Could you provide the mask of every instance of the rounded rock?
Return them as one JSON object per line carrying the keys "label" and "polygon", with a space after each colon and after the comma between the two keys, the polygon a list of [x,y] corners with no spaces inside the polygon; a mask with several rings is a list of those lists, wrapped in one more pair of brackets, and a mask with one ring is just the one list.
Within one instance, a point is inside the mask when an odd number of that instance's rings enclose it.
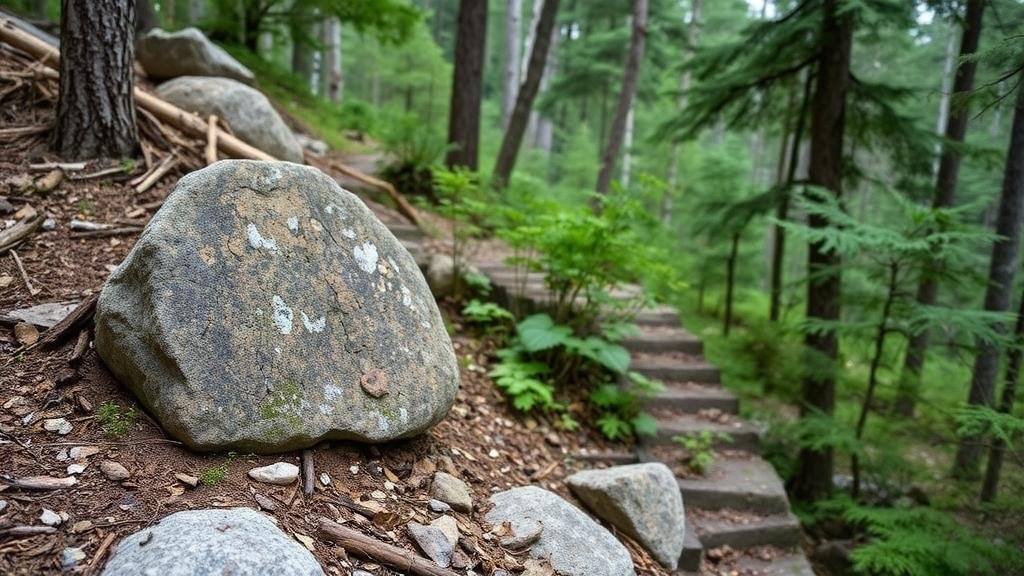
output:
{"label": "rounded rock", "polygon": [[[183,177],[101,292],[95,315],[97,352],[116,377],[133,391],[169,434],[195,450],[278,452],[311,446],[323,440],[352,440],[375,443],[416,436],[441,420],[453,404],[458,390],[458,363],[437,307],[413,257],[358,198],[316,169],[283,162],[222,161]],[[364,389],[372,381],[373,395]]]}

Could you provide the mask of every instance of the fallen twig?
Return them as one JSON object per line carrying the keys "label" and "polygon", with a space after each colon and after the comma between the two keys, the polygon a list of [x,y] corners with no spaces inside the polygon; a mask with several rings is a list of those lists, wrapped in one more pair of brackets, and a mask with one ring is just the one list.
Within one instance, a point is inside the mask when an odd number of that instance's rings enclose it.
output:
{"label": "fallen twig", "polygon": [[115,532],[110,532],[104,539],[89,563],[89,569],[90,573],[98,573],[100,567],[107,552],[114,540],[116,536]]}
{"label": "fallen twig", "polygon": [[87,328],[83,328],[79,333],[74,347],[71,354],[68,358],[68,363],[72,366],[77,366],[81,361],[88,347],[90,330]]}
{"label": "fallen twig", "polygon": [[34,287],[31,282],[26,270],[19,256],[15,250],[11,248],[10,253],[14,261],[24,283],[30,294],[30,295],[35,296],[41,291]]}
{"label": "fallen twig", "polygon": [[9,249],[14,248],[37,231],[44,221],[44,216],[41,214],[36,214],[32,216],[27,216],[9,228],[0,232],[0,256]]}
{"label": "fallen twig", "polygon": [[108,176],[119,175],[126,176],[127,174],[123,167],[116,166],[81,175],[73,175],[69,177],[72,180],[79,181],[105,177]]}
{"label": "fallen twig", "polygon": [[301,458],[303,481],[303,490],[304,494],[309,495],[313,493],[315,485],[315,476],[314,462],[312,452],[310,449],[304,449],[301,454]]}
{"label": "fallen twig", "polygon": [[96,230],[71,232],[70,236],[73,238],[101,238],[136,233],[141,231],[143,227],[137,226],[126,226],[114,228]]}
{"label": "fallen twig", "polygon": [[42,334],[40,338],[31,348],[39,346],[45,349],[58,345],[70,334],[78,330],[92,318],[98,298],[98,293],[90,296],[81,303],[66,317]]}
{"label": "fallen twig", "polygon": [[178,158],[173,152],[158,164],[147,177],[138,184],[135,189],[136,193],[140,194],[146,191],[178,164]]}
{"label": "fallen twig", "polygon": [[11,138],[20,136],[37,134],[50,131],[53,127],[53,125],[48,124],[44,125],[20,126],[0,129],[0,138]]}
{"label": "fallen twig", "polygon": [[0,536],[30,536],[44,534],[51,534],[57,531],[56,527],[46,526],[34,526],[21,525],[0,529]]}
{"label": "fallen twig", "polygon": [[455,572],[437,566],[434,562],[418,556],[406,550],[380,541],[327,519],[322,518],[319,523],[320,531],[347,551],[397,569],[402,572],[416,574],[420,576],[456,576]]}
{"label": "fallen twig", "polygon": [[43,163],[30,164],[29,168],[34,171],[46,171],[55,169],[59,169],[67,172],[83,170],[87,163],[85,162],[45,162]]}
{"label": "fallen twig", "polygon": [[47,476],[33,476],[17,478],[5,477],[0,476],[0,483],[15,488],[30,490],[55,490],[69,488],[77,484],[77,479],[73,476],[58,478]]}
{"label": "fallen twig", "polygon": [[356,169],[343,164],[337,161],[330,161],[328,165],[344,175],[352,178],[369,185],[385,191],[397,206],[398,211],[413,223],[418,226],[420,223],[418,214],[414,207],[397,191],[391,183],[366,174]]}
{"label": "fallen twig", "polygon": [[207,124],[208,128],[207,133],[207,141],[205,149],[205,157],[207,165],[217,162],[217,129],[218,117],[215,115],[211,115],[208,120]]}

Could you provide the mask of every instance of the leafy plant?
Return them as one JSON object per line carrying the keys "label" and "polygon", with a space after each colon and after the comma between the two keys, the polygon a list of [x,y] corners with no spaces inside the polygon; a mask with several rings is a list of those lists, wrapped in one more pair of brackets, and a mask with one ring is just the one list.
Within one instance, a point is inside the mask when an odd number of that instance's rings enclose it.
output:
{"label": "leafy plant", "polygon": [[384,130],[383,143],[386,150],[394,160],[383,169],[382,175],[405,194],[429,198],[434,204],[440,200],[435,192],[434,170],[448,147],[444,136],[423,123],[414,113],[397,116]]}
{"label": "leafy plant", "polygon": [[688,453],[685,463],[695,474],[704,475],[715,460],[713,448],[716,441],[731,442],[731,437],[725,433],[715,433],[709,430],[703,430],[699,433],[692,433],[674,436],[671,440],[685,449]]}
{"label": "leafy plant", "polygon": [[466,274],[470,270],[462,261],[467,241],[480,235],[482,230],[478,223],[487,205],[480,196],[481,192],[478,183],[478,176],[473,172],[461,167],[448,170],[436,170],[434,175],[436,187],[439,194],[439,203],[452,226],[450,252],[453,264],[452,287],[452,296],[457,300],[462,297],[462,286],[465,276],[471,276],[470,281],[478,285],[485,284],[485,290],[490,291],[489,281],[480,274]]}
{"label": "leafy plant", "polygon": [[97,421],[106,435],[112,438],[121,438],[130,430],[136,419],[136,412],[131,408],[123,408],[118,404],[112,401],[106,401],[99,406],[96,417]]}
{"label": "leafy plant", "polygon": [[477,299],[473,299],[463,308],[462,313],[469,321],[482,324],[488,324],[495,327],[504,328],[504,326],[515,319],[512,313],[498,304],[491,302],[482,302]]}
{"label": "leafy plant", "polygon": [[535,408],[550,409],[557,409],[561,407],[554,399],[554,387],[542,378],[550,372],[550,368],[542,362],[525,360],[520,357],[518,349],[504,349],[498,352],[501,362],[489,373],[497,386],[512,398],[514,408],[526,412]]}

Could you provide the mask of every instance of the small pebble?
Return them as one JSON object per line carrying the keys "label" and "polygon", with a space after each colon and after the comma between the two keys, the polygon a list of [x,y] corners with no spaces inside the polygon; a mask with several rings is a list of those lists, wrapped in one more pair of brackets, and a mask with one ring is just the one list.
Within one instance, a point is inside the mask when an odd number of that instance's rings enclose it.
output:
{"label": "small pebble", "polygon": [[71,528],[71,532],[76,533],[80,533],[88,530],[93,527],[93,523],[88,520],[83,520],[75,523]]}
{"label": "small pebble", "polygon": [[85,559],[87,554],[80,548],[66,548],[62,551],[61,558],[61,563],[63,568],[68,569],[72,568],[77,565],[77,563]]}
{"label": "small pebble", "polygon": [[69,457],[69,455],[67,449],[62,449],[57,453],[56,458],[59,461],[66,461]]}
{"label": "small pebble", "polygon": [[72,448],[68,453],[68,455],[71,459],[78,460],[86,458],[99,453],[100,449],[94,446],[78,446]]}
{"label": "small pebble", "polygon": [[101,471],[109,480],[116,481],[124,480],[130,477],[130,473],[124,466],[117,462],[109,460],[102,460],[99,466]]}
{"label": "small pebble", "polygon": [[34,418],[34,412],[30,412],[23,417],[21,421],[23,426],[26,426],[32,423]]}
{"label": "small pebble", "polygon": [[285,462],[278,462],[267,466],[251,469],[248,473],[249,477],[257,481],[270,484],[283,485],[288,485],[295,481],[299,475],[299,469],[296,465]]}
{"label": "small pebble", "polygon": [[72,464],[67,467],[67,474],[70,475],[80,474],[84,472],[86,465],[80,464]]}
{"label": "small pebble", "polygon": [[385,489],[389,491],[393,491],[395,489],[395,485],[391,482],[389,481],[385,481],[384,485]]}
{"label": "small pebble", "polygon": [[350,472],[350,473],[354,475],[359,473],[359,467],[355,465],[354,465],[349,468]]}
{"label": "small pebble", "polygon": [[495,459],[499,458],[500,457],[500,453],[495,449],[491,449],[488,454],[490,458]]}
{"label": "small pebble", "polygon": [[73,429],[72,424],[64,418],[54,418],[45,420],[43,424],[44,429],[51,432],[54,432],[60,435],[68,435]]}
{"label": "small pebble", "polygon": [[55,512],[51,510],[43,508],[41,515],[39,519],[42,524],[49,526],[56,526],[61,524],[62,520],[60,516]]}
{"label": "small pebble", "polygon": [[5,500],[0,500],[0,512],[2,512],[6,509],[7,505],[7,501]]}
{"label": "small pebble", "polygon": [[52,218],[46,218],[42,224],[42,229],[46,231],[53,231],[56,227],[56,220]]}
{"label": "small pebble", "polygon": [[320,475],[320,479],[321,483],[325,486],[330,486],[331,484],[331,480],[330,476],[326,473],[321,473]]}
{"label": "small pebble", "polygon": [[451,506],[444,502],[435,499],[431,499],[428,503],[429,509],[434,512],[441,513],[447,512],[451,510]]}

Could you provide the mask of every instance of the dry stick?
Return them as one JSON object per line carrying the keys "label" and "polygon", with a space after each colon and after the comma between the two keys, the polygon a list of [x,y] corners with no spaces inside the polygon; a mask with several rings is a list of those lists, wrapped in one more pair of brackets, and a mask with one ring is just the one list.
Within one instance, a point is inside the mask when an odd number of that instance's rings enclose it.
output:
{"label": "dry stick", "polygon": [[47,476],[29,476],[31,477],[12,478],[0,477],[0,484],[16,488],[28,490],[53,490],[69,488],[77,484],[77,479],[73,476],[69,476],[62,478],[58,478]]}
{"label": "dry stick", "polygon": [[0,536],[31,536],[43,534],[51,534],[57,532],[56,528],[49,526],[31,526],[22,525],[1,529],[0,530]]}
{"label": "dry stick", "polygon": [[29,126],[23,126],[0,129],[0,138],[11,138],[19,136],[38,134],[50,131],[54,126],[50,124],[45,125]]}
{"label": "dry stick", "polygon": [[11,249],[10,252],[25,285],[31,295],[34,296],[38,294],[39,290],[35,288],[32,284],[20,258],[15,250]]}
{"label": "dry stick", "polygon": [[47,171],[55,169],[59,169],[67,172],[83,170],[87,163],[85,162],[71,162],[67,163],[63,162],[46,162],[42,163],[30,164],[29,168],[34,171]]}
{"label": "dry stick", "polygon": [[126,174],[124,168],[117,166],[86,174],[70,176],[70,179],[78,181],[105,177],[106,176]]}
{"label": "dry stick", "polygon": [[38,346],[45,349],[57,345],[64,340],[67,335],[81,328],[93,315],[98,297],[98,293],[90,296],[76,307],[70,314],[42,334],[38,342],[28,348],[33,348]]}
{"label": "dry stick", "polygon": [[81,361],[88,347],[90,330],[88,328],[84,328],[79,333],[75,345],[71,354],[68,358],[68,363],[72,366],[77,366]]}
{"label": "dry stick", "polygon": [[29,216],[24,218],[13,226],[0,232],[0,256],[7,250],[13,248],[18,245],[38,230],[38,228],[43,224],[44,218],[42,214],[38,214],[33,217]]}
{"label": "dry stick", "polygon": [[101,564],[107,551],[113,542],[115,536],[115,532],[110,532],[105,538],[97,550],[89,564],[89,569],[90,573],[98,573]]}
{"label": "dry stick", "polygon": [[304,494],[309,495],[313,493],[315,484],[314,472],[314,462],[312,452],[310,449],[303,449],[301,455],[301,459],[303,479],[303,490]]}
{"label": "dry stick", "polygon": [[422,558],[406,550],[380,541],[327,519],[322,518],[319,523],[320,531],[347,551],[374,561],[397,569],[402,572],[411,573],[421,576],[456,576],[456,572],[438,567],[434,562]]}
{"label": "dry stick", "polygon": [[144,179],[135,189],[136,193],[140,194],[144,192],[154,185],[161,178],[177,165],[178,159],[173,151],[169,156],[162,161],[152,172],[149,176]]}
{"label": "dry stick", "polygon": [[73,238],[100,238],[137,233],[141,231],[143,227],[137,226],[126,226],[116,228],[97,230],[81,231],[71,232],[70,235]]}
{"label": "dry stick", "polygon": [[208,120],[207,142],[205,149],[205,157],[207,165],[215,163],[217,160],[217,129],[218,117],[215,115],[211,115]]}
{"label": "dry stick", "polygon": [[37,194],[45,194],[50,192],[56,188],[63,180],[65,176],[63,170],[56,167],[40,178],[33,184]]}
{"label": "dry stick", "polygon": [[[133,92],[137,106],[152,114],[156,118],[196,137],[205,137],[208,127],[205,121],[139,88],[135,87]],[[59,68],[59,49],[20,30],[7,18],[0,16],[0,39],[14,47],[21,50],[38,59],[44,64],[54,69]],[[276,160],[273,156],[262,151],[229,134],[218,129],[218,147],[227,157],[271,161]],[[46,75],[56,75],[55,71]]]}
{"label": "dry stick", "polygon": [[388,195],[396,204],[399,211],[401,213],[414,224],[418,226],[420,223],[418,214],[415,209],[394,187],[391,183],[366,174],[354,168],[348,166],[336,161],[332,161],[328,164],[338,171],[347,176],[371,186],[384,190]]}

